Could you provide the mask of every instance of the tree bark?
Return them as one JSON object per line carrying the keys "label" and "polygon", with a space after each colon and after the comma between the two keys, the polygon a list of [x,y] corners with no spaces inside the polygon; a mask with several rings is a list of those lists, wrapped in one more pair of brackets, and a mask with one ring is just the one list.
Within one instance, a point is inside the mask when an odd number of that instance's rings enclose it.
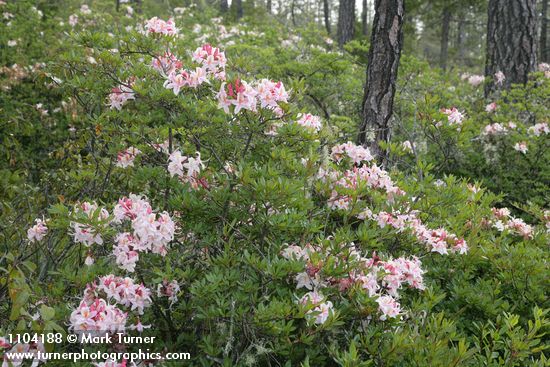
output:
{"label": "tree bark", "polygon": [[236,10],[236,13],[237,19],[241,19],[243,16],[243,11],[242,0],[235,0],[232,2],[234,2]]}
{"label": "tree bark", "polygon": [[362,34],[365,36],[369,35],[368,34],[368,0],[363,0],[362,5]]}
{"label": "tree bark", "polygon": [[267,0],[266,7],[266,9],[268,13],[272,13],[272,0]]}
{"label": "tree bark", "polygon": [[461,64],[464,62],[464,22],[461,17],[460,19],[459,17],[458,21],[456,39],[456,45],[458,52],[458,59]]}
{"label": "tree bark", "polygon": [[354,36],[355,20],[355,0],[340,0],[339,5],[339,13],[337,29],[337,35],[339,46],[342,47],[346,43],[351,40]]}
{"label": "tree bark", "polygon": [[365,90],[363,101],[363,119],[358,138],[359,143],[368,147],[382,165],[387,159],[387,155],[380,147],[379,142],[389,142],[390,128],[389,122],[392,115],[394,97],[396,89],[396,82],[403,41],[404,0],[375,0],[375,14],[371,34],[371,42],[369,51]]}
{"label": "tree bark", "polygon": [[228,10],[228,1],[226,0],[220,0],[220,11],[225,14]]}
{"label": "tree bark", "polygon": [[449,36],[449,32],[451,17],[451,12],[449,7],[445,6],[442,11],[442,30],[441,34],[440,57],[440,67],[445,71],[447,66],[448,52]]}
{"label": "tree bark", "polygon": [[485,87],[485,96],[488,97],[496,88],[493,78],[495,73],[501,71],[506,78],[503,83],[503,87],[507,89],[514,83],[526,84],[528,77],[528,73],[535,70],[537,56],[536,49],[536,0],[489,0],[488,9],[487,40],[487,50],[485,70],[485,76],[490,78]]}
{"label": "tree bark", "polygon": [[549,47],[547,43],[548,31],[548,6],[549,0],[542,0],[541,23],[540,46],[541,51],[540,52],[541,62],[550,62],[550,51]]}
{"label": "tree bark", "polygon": [[331,34],[330,14],[329,1],[330,0],[323,0],[324,20],[326,30],[329,35]]}

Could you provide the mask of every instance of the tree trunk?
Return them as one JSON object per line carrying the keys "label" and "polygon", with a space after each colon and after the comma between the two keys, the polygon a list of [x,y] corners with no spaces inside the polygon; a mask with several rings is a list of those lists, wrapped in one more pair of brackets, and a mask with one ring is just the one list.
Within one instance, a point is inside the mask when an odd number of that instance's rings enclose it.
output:
{"label": "tree trunk", "polygon": [[464,62],[464,22],[461,17],[460,19],[459,17],[458,22],[456,38],[456,45],[458,52],[458,59],[461,64],[465,63]]}
{"label": "tree trunk", "polygon": [[541,24],[540,45],[540,49],[541,49],[540,53],[541,61],[544,62],[550,62],[550,51],[549,47],[547,43],[548,30],[547,26],[548,22],[548,4],[549,0],[542,0]]}
{"label": "tree trunk", "polygon": [[291,7],[291,18],[293,26],[296,26],[295,13],[295,0],[292,0]]}
{"label": "tree trunk", "polygon": [[337,35],[339,46],[342,47],[346,43],[351,40],[354,36],[355,20],[355,0],[340,0],[339,5],[339,13],[337,29]]}
{"label": "tree trunk", "polygon": [[267,0],[266,7],[266,9],[268,13],[272,13],[272,0]]}
{"label": "tree trunk", "polygon": [[365,91],[363,102],[363,119],[358,138],[359,143],[370,148],[373,155],[378,158],[381,164],[385,163],[387,157],[385,152],[380,148],[379,141],[388,142],[390,133],[389,121],[392,115],[394,97],[396,89],[396,83],[398,68],[403,42],[404,0],[375,0],[375,14],[371,34],[371,41],[368,58]]}
{"label": "tree trunk", "polygon": [[440,57],[440,66],[444,71],[447,66],[448,52],[449,36],[449,32],[451,17],[451,12],[448,6],[444,6],[442,13],[442,30],[441,34]]}
{"label": "tree trunk", "polygon": [[368,0],[363,0],[362,5],[362,34],[365,36],[369,35],[368,34]]}
{"label": "tree trunk", "polygon": [[236,12],[237,19],[241,19],[243,16],[243,11],[242,0],[234,0],[233,3],[235,4]]}
{"label": "tree trunk", "polygon": [[329,0],[323,0],[324,20],[326,30],[329,35],[331,34],[330,15]]}
{"label": "tree trunk", "polygon": [[508,89],[512,83],[527,83],[528,73],[534,70],[536,65],[536,0],[489,0],[488,9],[487,40],[487,49],[485,75],[489,80],[485,87],[485,96],[488,97],[496,88],[493,78],[495,73],[501,71],[505,77],[502,87]]}
{"label": "tree trunk", "polygon": [[226,0],[221,0],[220,3],[220,11],[225,14],[228,10],[228,1]]}

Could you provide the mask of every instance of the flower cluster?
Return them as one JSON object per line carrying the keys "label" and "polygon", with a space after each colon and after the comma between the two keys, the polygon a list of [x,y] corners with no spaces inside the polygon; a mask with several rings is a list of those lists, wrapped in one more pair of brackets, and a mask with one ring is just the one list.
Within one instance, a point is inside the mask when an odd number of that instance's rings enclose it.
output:
{"label": "flower cluster", "polygon": [[227,113],[231,113],[230,107],[234,106],[234,114],[238,113],[243,109],[255,112],[257,111],[257,105],[259,100],[261,108],[266,108],[274,111],[278,116],[282,116],[282,111],[277,102],[288,102],[288,94],[281,82],[273,82],[267,79],[263,79],[256,83],[255,86],[237,78],[233,83],[222,83],[219,91],[216,96],[218,100],[218,106]]}
{"label": "flower cluster", "polygon": [[296,122],[297,124],[307,128],[310,129],[317,131],[321,130],[322,126],[321,122],[320,117],[307,113],[305,114],[300,114],[298,115],[298,119]]}
{"label": "flower cluster", "polygon": [[195,50],[192,55],[192,59],[197,63],[204,69],[207,74],[212,75],[217,79],[221,80],[225,80],[225,67],[227,61],[225,57],[225,53],[221,51],[218,47],[213,47],[209,44],[205,44]]}
{"label": "flower cluster", "polygon": [[151,64],[152,68],[165,75],[169,75],[174,72],[183,67],[182,62],[173,54],[169,52],[164,52],[166,53],[162,56],[153,57]]}
{"label": "flower cluster", "polygon": [[448,232],[445,228],[431,229],[424,225],[418,217],[418,213],[414,211],[404,214],[397,212],[380,212],[377,214],[372,214],[367,210],[362,216],[362,218],[376,220],[381,229],[387,226],[393,227],[398,232],[402,232],[409,229],[415,236],[419,242],[425,244],[429,251],[447,255],[450,251],[454,253],[464,254],[469,250],[466,242],[463,238],[459,238],[454,234]]}
{"label": "flower cluster", "polygon": [[301,305],[305,306],[309,306],[311,308],[307,311],[307,315],[313,319],[315,324],[324,324],[328,318],[333,312],[333,305],[331,301],[324,301],[324,296],[316,291],[312,291],[305,294],[299,301]]}
{"label": "flower cluster", "polygon": [[125,150],[118,153],[117,158],[117,162],[116,166],[122,168],[133,167],[134,163],[134,160],[139,153],[140,155],[141,151],[140,150],[134,147],[129,147],[129,148]]}
{"label": "flower cluster", "polygon": [[496,111],[498,107],[496,103],[497,102],[493,102],[486,105],[485,110],[488,113],[492,113]]}
{"label": "flower cluster", "polygon": [[139,252],[150,252],[164,256],[166,255],[169,242],[173,240],[175,231],[175,224],[169,215],[165,212],[158,214],[153,211],[149,203],[140,196],[131,193],[128,197],[121,198],[115,207],[113,213],[115,217],[114,223],[122,223],[127,220],[131,223],[132,233],[128,232],[123,232],[118,234],[115,240],[117,245],[113,247],[113,254],[116,259],[116,263],[123,269],[129,272],[134,272],[136,263],[139,259]]}
{"label": "flower cluster", "polygon": [[509,209],[505,208],[492,208],[493,217],[491,221],[493,227],[500,231],[508,230],[517,234],[524,237],[525,239],[532,238],[534,232],[532,226],[525,223],[522,219],[511,216]]}
{"label": "flower cluster", "polygon": [[528,150],[528,147],[527,142],[523,141],[519,142],[517,142],[514,146],[514,148],[515,150],[520,152],[524,154],[526,154]]}
{"label": "flower cluster", "polygon": [[[296,275],[297,289],[305,288],[311,291],[301,298],[301,304],[312,304],[317,307],[308,312],[316,315],[315,323],[324,323],[333,307],[329,301],[323,303],[323,296],[319,293],[319,289],[333,286],[337,287],[340,292],[344,292],[355,285],[367,293],[369,297],[375,297],[378,303],[382,321],[389,317],[396,317],[400,312],[399,304],[396,300],[399,296],[399,290],[405,286],[421,290],[425,289],[423,278],[424,271],[422,270],[420,260],[415,257],[409,259],[401,258],[383,261],[374,253],[372,258],[363,257],[355,245],[355,243],[341,245],[339,250],[324,250],[319,246],[313,246],[309,244],[304,247],[293,245],[286,247],[282,252],[282,256],[287,259],[303,261],[305,265],[305,271]],[[347,267],[347,271],[340,276],[323,276],[323,264],[330,264],[334,267],[343,266]]]}
{"label": "flower cluster", "polygon": [[384,190],[388,196],[388,201],[393,201],[394,197],[403,195],[406,193],[395,185],[388,173],[388,172],[374,164],[371,166],[364,165],[360,167],[355,167],[345,171],[343,175],[333,172],[325,173],[324,171],[319,174],[320,178],[327,176],[334,181],[331,196],[328,201],[329,208],[347,210],[351,201],[350,197],[346,195],[340,195],[336,189],[338,187],[346,189],[357,189],[363,186],[363,185],[370,189],[377,189]]}
{"label": "flower cluster", "polygon": [[498,135],[505,134],[508,132],[508,128],[504,125],[500,123],[494,123],[485,126],[482,132],[482,135],[488,136],[489,135]]}
{"label": "flower cluster", "polygon": [[129,87],[122,84],[117,87],[113,88],[111,92],[108,97],[109,101],[108,106],[113,109],[121,110],[122,106],[129,100],[134,100],[135,98],[133,90]]}
{"label": "flower cluster", "polygon": [[164,83],[164,87],[173,91],[177,96],[184,87],[196,88],[203,84],[203,83],[207,82],[207,74],[203,68],[198,67],[193,71],[184,70],[178,71],[174,71],[170,73]]}
{"label": "flower cluster", "polygon": [[27,237],[30,242],[35,242],[40,241],[44,238],[47,233],[48,229],[46,225],[46,221],[42,219],[37,218],[36,220],[35,218],[35,225],[28,229],[27,232]]}
{"label": "flower cluster", "polygon": [[[96,229],[90,225],[72,221],[70,225],[73,231],[72,234],[73,238],[76,243],[81,243],[88,247],[94,244],[103,245],[103,239]],[[83,213],[90,221],[95,220],[99,221],[99,227],[105,227],[109,214],[107,210],[103,208],[99,208],[97,202],[82,202],[84,203],[77,204],[74,209],[73,214],[78,216]]]}
{"label": "flower cluster", "polygon": [[485,77],[481,75],[471,75],[467,73],[461,75],[461,79],[463,80],[467,80],[469,84],[475,87],[476,87],[483,83],[485,79]]}
{"label": "flower cluster", "polygon": [[162,20],[157,17],[153,17],[146,22],[145,27],[147,34],[158,34],[168,36],[173,36],[177,35],[179,31],[176,27],[174,22],[171,18],[167,21]]}
{"label": "flower cluster", "polygon": [[196,153],[196,157],[186,156],[182,155],[180,151],[176,150],[170,154],[169,159],[168,167],[168,171],[172,177],[175,176],[179,177],[182,182],[190,183],[193,188],[198,188],[198,176],[200,172],[204,167],[204,165],[201,159],[199,151]]}
{"label": "flower cluster", "polygon": [[354,164],[359,164],[364,161],[371,161],[375,158],[371,154],[369,149],[359,145],[359,146],[349,141],[348,142],[332,147],[331,152],[331,156],[332,160],[339,163],[342,159],[344,154],[348,156]]}
{"label": "flower cluster", "polygon": [[[4,337],[0,337],[0,360],[2,367],[20,367],[25,359],[32,359],[31,367],[36,367],[42,362],[46,362],[44,355],[46,351],[42,342],[40,341],[29,343],[16,343],[12,347]],[[21,358],[19,358],[13,353],[21,353]],[[8,354],[12,354],[12,359],[8,359]]]}
{"label": "flower cluster", "polygon": [[540,136],[544,134],[548,134],[550,133],[550,129],[548,123],[544,122],[540,123],[538,123],[532,126],[528,129],[528,133],[531,135],[536,136]]}
{"label": "flower cluster", "polygon": [[157,291],[157,295],[159,298],[162,297],[167,297],[171,304],[177,302],[178,298],[177,296],[180,291],[180,287],[177,281],[173,280],[170,282],[164,279],[162,283],[158,284]]}
{"label": "flower cluster", "polygon": [[90,300],[83,299],[79,306],[71,313],[70,320],[70,329],[75,332],[103,331],[104,332],[121,332],[125,330],[127,314],[122,311],[114,305],[109,304],[101,298]]}
{"label": "flower cluster", "polygon": [[128,307],[132,310],[136,310],[139,314],[143,314],[144,308],[150,306],[152,302],[151,297],[151,291],[142,284],[136,284],[132,279],[127,277],[123,278],[111,274],[99,278],[99,282],[96,289],[94,285],[86,289],[86,297],[97,294],[97,291],[101,291],[105,293],[107,300],[112,299],[118,304]]}
{"label": "flower cluster", "polygon": [[440,111],[444,114],[447,115],[449,125],[461,125],[465,116],[464,115],[464,114],[454,107],[450,108],[452,109],[446,109],[444,108]]}

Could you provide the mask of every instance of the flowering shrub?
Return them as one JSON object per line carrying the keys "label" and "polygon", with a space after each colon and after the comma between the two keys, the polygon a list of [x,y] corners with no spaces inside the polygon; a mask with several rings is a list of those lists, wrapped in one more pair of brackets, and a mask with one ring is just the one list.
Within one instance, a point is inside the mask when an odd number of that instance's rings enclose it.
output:
{"label": "flowering shrub", "polygon": [[[353,102],[361,100],[360,87],[364,70],[334,51],[324,35],[304,30],[300,37],[267,22],[261,32],[252,24],[232,26],[193,7],[164,12],[158,4],[144,4],[142,19],[125,2],[116,16],[122,27],[111,35],[112,15],[101,10],[106,1],[55,13],[46,33],[74,32],[55,42],[56,56],[45,51],[49,33],[40,44],[39,58],[17,67],[5,62],[2,84],[9,116],[29,116],[32,127],[17,126],[1,150],[15,162],[0,166],[2,240],[7,250],[0,262],[1,317],[0,336],[22,330],[102,335],[109,331],[155,336],[154,351],[190,351],[194,364],[255,365],[279,364],[314,365],[498,365],[506,359],[509,365],[544,364],[548,306],[546,274],[549,215],[540,202],[541,173],[533,204],[506,209],[507,203],[486,188],[451,175],[479,172],[466,165],[489,161],[482,147],[501,143],[510,164],[530,158],[543,160],[548,127],[546,107],[539,101],[548,82],[540,71],[526,88],[512,89],[510,99],[530,102],[533,112],[529,117],[503,93],[495,101],[497,108],[487,113],[481,98],[448,91],[413,104],[407,97],[408,90],[441,79],[427,75],[400,89],[396,117],[405,119],[395,128],[397,142],[388,145],[393,163],[381,166],[367,148],[351,143],[357,122]],[[27,1],[7,4],[14,27],[0,41],[25,37],[17,29],[30,26],[24,16],[32,6]],[[0,337],[0,350],[69,351],[85,345],[14,343]],[[481,93],[483,78],[470,76],[459,86],[464,94]],[[413,76],[423,65],[405,58],[402,73]],[[136,350],[140,345],[100,345],[103,351]],[[126,366],[129,361],[92,361],[98,366]],[[348,55],[361,58],[361,44]],[[488,184],[498,176],[478,174]],[[24,143],[36,137],[36,143],[30,148]],[[30,103],[20,102],[20,92]]]}

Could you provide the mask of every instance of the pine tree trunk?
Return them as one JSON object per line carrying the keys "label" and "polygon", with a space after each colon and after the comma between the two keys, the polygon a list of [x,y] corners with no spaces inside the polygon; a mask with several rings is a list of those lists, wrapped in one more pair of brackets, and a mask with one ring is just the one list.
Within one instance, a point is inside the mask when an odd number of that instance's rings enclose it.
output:
{"label": "pine tree trunk", "polygon": [[512,83],[527,83],[528,73],[534,70],[536,65],[536,0],[489,0],[488,11],[487,40],[487,49],[485,75],[489,80],[485,87],[485,94],[487,98],[496,88],[493,78],[495,73],[501,71],[505,76],[503,87],[508,89]]}
{"label": "pine tree trunk", "polygon": [[243,16],[243,11],[242,0],[234,0],[236,11],[236,13],[237,19],[241,19]]}
{"label": "pine tree trunk", "polygon": [[549,0],[542,0],[541,24],[540,45],[540,49],[541,49],[540,53],[542,62],[550,62],[550,51],[548,43],[547,45],[548,29],[548,6]]}
{"label": "pine tree trunk", "polygon": [[337,34],[338,42],[341,48],[345,43],[351,40],[354,36],[355,20],[355,0],[340,0],[339,5],[339,15],[337,29]]}
{"label": "pine tree trunk", "polygon": [[369,35],[368,34],[368,12],[367,14],[368,8],[368,0],[363,0],[362,5],[362,34],[365,36]]}
{"label": "pine tree trunk", "polygon": [[228,10],[228,1],[226,0],[221,0],[220,3],[220,9],[221,13],[226,13]]}
{"label": "pine tree trunk", "polygon": [[375,14],[371,34],[371,43],[369,51],[365,90],[363,102],[363,120],[361,125],[358,139],[359,143],[370,148],[373,155],[383,164],[386,160],[386,154],[379,146],[380,141],[389,142],[390,130],[389,122],[392,114],[398,68],[403,42],[404,0],[375,0]]}
{"label": "pine tree trunk", "polygon": [[326,30],[329,35],[331,34],[330,15],[329,1],[327,0],[323,0],[323,1],[324,21]]}
{"label": "pine tree trunk", "polygon": [[267,12],[270,13],[272,12],[272,0],[267,0],[266,7]]}
{"label": "pine tree trunk", "polygon": [[461,64],[464,63],[464,22],[460,17],[458,21],[458,22],[456,38],[456,45],[458,52],[458,59]]}
{"label": "pine tree trunk", "polygon": [[440,57],[440,66],[444,71],[447,66],[448,52],[449,36],[449,32],[451,17],[451,12],[449,7],[444,7],[442,13],[442,30],[441,34]]}

